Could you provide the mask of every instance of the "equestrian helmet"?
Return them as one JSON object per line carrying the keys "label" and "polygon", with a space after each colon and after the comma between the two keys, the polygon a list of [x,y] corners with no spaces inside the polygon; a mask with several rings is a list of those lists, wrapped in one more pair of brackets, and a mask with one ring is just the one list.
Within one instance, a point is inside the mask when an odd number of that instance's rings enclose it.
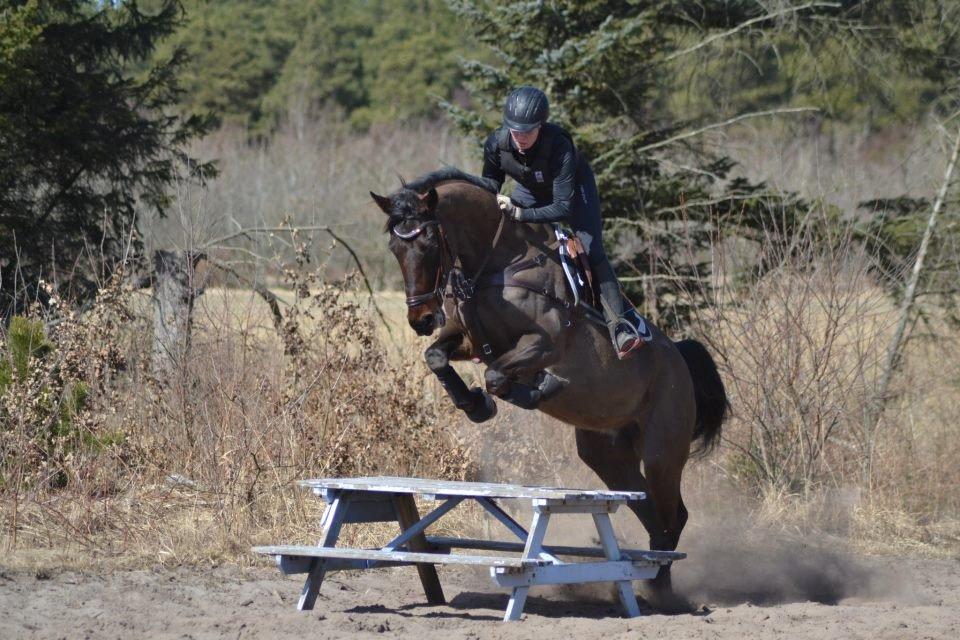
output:
{"label": "equestrian helmet", "polygon": [[549,105],[548,100],[544,92],[534,86],[524,85],[511,92],[507,98],[504,109],[504,125],[511,130],[521,132],[530,131],[546,122],[549,114]]}

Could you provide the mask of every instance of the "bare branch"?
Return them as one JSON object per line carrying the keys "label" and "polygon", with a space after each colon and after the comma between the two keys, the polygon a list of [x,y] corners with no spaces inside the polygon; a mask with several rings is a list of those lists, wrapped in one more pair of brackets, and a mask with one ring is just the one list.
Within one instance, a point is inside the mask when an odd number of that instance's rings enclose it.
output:
{"label": "bare branch", "polygon": [[244,228],[230,234],[213,239],[204,244],[202,248],[209,248],[223,243],[233,239],[255,233],[275,233],[282,232],[291,233],[294,231],[328,231],[331,229],[327,226],[311,226],[297,227],[284,226],[280,227],[258,227]]}
{"label": "bare branch", "polygon": [[[376,300],[375,293],[356,251],[339,235],[331,228],[325,225],[296,227],[287,226],[275,227],[254,227],[241,229],[234,232],[206,242],[203,246],[207,249],[233,239],[259,233],[292,233],[302,231],[324,231],[345,248],[350,255],[362,279],[369,294],[371,303],[387,332],[392,343],[398,348],[395,337],[389,324]],[[220,262],[220,268],[229,268]]]}
{"label": "bare branch", "polygon": [[917,295],[917,288],[924,265],[926,256],[938,218],[949,188],[960,152],[960,131],[957,131],[952,150],[945,173],[927,222],[914,262],[909,280],[900,306],[898,322],[887,350],[885,364],[875,397],[874,405],[869,416],[868,446],[870,455],[872,455],[875,436],[883,410],[888,398],[888,388],[901,357],[902,350],[907,334],[906,328],[910,320]]}
{"label": "bare branch", "polygon": [[709,131],[726,127],[750,119],[775,115],[809,112],[817,112],[821,109],[814,107],[798,107],[794,108],[787,108],[745,113],[721,122],[715,123],[665,139],[661,141],[640,147],[635,151],[638,153],[651,150],[669,145],[679,141],[693,137]]}
{"label": "bare branch", "polygon": [[281,331],[282,327],[283,317],[282,313],[279,307],[279,299],[264,285],[250,280],[225,263],[216,259],[208,257],[207,262],[216,267],[228,273],[248,286],[263,298],[270,308],[273,315],[273,323],[276,330]]}
{"label": "bare branch", "polygon": [[815,8],[838,8],[842,5],[838,3],[826,2],[811,2],[804,5],[793,7],[788,7],[781,10],[751,19],[744,22],[729,30],[715,34],[686,49],[674,53],[666,57],[666,61],[671,61],[677,58],[694,52],[713,43],[718,40],[724,38],[734,35],[753,25],[774,19],[790,13],[798,13],[805,10]]}

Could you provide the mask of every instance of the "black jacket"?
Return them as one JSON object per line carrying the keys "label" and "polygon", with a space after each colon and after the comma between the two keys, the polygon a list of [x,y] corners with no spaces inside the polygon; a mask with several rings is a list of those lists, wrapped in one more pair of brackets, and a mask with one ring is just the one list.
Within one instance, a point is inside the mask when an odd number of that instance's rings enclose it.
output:
{"label": "black jacket", "polygon": [[521,222],[550,222],[567,220],[570,216],[575,188],[579,158],[570,134],[560,127],[551,123],[547,123],[542,126],[537,142],[527,153],[521,154],[514,146],[507,129],[502,127],[493,132],[487,139],[484,146],[484,163],[482,176],[501,188],[507,174],[520,185],[512,197],[515,203],[521,207]]}

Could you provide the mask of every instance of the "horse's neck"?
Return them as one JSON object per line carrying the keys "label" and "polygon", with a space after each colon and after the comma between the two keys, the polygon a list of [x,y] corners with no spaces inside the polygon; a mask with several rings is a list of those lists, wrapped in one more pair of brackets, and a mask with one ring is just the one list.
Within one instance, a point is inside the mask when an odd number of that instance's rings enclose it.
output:
{"label": "horse's neck", "polygon": [[524,232],[520,226],[505,221],[495,247],[494,242],[502,218],[498,216],[477,215],[468,219],[464,216],[453,214],[446,220],[441,220],[450,250],[460,261],[461,266],[468,272],[478,269],[486,260],[487,270],[491,267],[504,266],[512,260],[526,254],[529,248]]}

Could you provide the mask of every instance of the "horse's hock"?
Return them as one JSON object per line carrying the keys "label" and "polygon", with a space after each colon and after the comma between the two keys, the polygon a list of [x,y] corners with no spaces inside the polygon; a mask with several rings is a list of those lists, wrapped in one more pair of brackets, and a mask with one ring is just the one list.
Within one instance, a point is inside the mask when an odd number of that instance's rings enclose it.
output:
{"label": "horse's hock", "polygon": [[[274,556],[283,574],[307,574],[297,609],[312,609],[325,574],[332,571],[368,569],[415,564],[429,604],[443,604],[445,600],[435,564],[488,565],[494,584],[512,589],[504,620],[519,620],[530,586],[614,582],[626,617],[641,615],[630,581],[654,578],[661,567],[686,556],[680,552],[620,549],[609,516],[624,504],[648,499],[643,492],[600,491],[386,477],[304,480],[300,485],[323,497],[328,505],[321,520],[322,535],[318,546],[273,546],[253,548],[256,553]],[[519,542],[428,536],[425,530],[463,501],[476,501],[517,538]],[[544,540],[551,518],[569,514],[591,514],[602,546],[598,547],[544,546]],[[398,522],[401,534],[379,549],[357,549],[335,547],[343,523]],[[497,504],[502,500],[528,501],[534,513],[527,530]],[[436,500],[440,505],[420,518],[413,496]],[[502,555],[453,554],[452,548],[492,552]],[[562,561],[560,557],[577,558],[581,561]]]}

